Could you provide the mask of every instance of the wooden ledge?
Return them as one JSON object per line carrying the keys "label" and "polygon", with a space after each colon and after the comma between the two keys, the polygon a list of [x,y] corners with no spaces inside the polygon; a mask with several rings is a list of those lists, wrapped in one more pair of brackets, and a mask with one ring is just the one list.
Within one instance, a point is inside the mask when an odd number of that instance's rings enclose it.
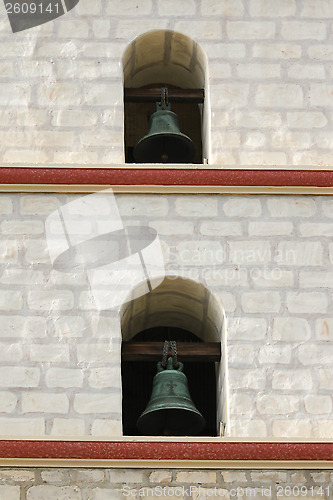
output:
{"label": "wooden ledge", "polygon": [[[161,88],[124,88],[124,102],[155,102],[160,101],[161,97]],[[204,89],[174,89],[168,87],[168,100],[171,102],[179,102],[202,103],[204,102]]]}
{"label": "wooden ledge", "polygon": [[[221,342],[177,342],[177,351],[179,361],[202,362],[219,362],[221,357]],[[125,361],[161,361],[163,345],[163,342],[123,342],[122,347],[122,359]],[[169,355],[171,355],[171,349],[169,346]]]}

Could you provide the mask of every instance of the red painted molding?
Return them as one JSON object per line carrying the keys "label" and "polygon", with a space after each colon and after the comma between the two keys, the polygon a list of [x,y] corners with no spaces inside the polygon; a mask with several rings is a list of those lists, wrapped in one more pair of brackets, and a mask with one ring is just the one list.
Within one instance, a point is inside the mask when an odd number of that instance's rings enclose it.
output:
{"label": "red painted molding", "polygon": [[333,171],[325,170],[280,170],[262,169],[258,170],[240,169],[209,169],[149,168],[81,168],[59,167],[0,167],[0,184],[35,184],[64,185],[122,185],[191,186],[278,186],[329,187],[333,186]]}
{"label": "red painted molding", "polygon": [[333,442],[308,443],[268,442],[196,442],[135,442],[59,441],[43,441],[1,440],[0,445],[0,458],[15,459],[47,459],[130,460],[154,460],[200,461],[204,460],[215,461],[305,461],[313,462],[320,461],[333,461]]}

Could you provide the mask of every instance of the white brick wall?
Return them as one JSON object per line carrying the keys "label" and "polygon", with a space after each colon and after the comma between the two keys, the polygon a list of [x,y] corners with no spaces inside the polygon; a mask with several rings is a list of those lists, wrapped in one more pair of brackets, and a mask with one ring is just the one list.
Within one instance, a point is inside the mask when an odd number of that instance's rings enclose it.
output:
{"label": "white brick wall", "polygon": [[[117,195],[116,200],[123,222],[133,226],[144,225],[156,228],[164,250],[166,268],[176,275],[185,275],[204,285],[221,304],[207,307],[208,314],[225,319],[229,377],[231,391],[229,432],[231,436],[262,437],[329,437],[332,399],[333,324],[332,297],[332,246],[331,242],[332,200],[324,196],[270,196],[172,195],[160,197],[155,195]],[[121,330],[117,311],[98,311],[94,305],[91,290],[84,272],[64,274],[51,268],[44,231],[46,216],[56,208],[77,197],[77,195],[2,194],[0,200],[3,210],[1,226],[9,229],[1,234],[0,282],[2,286],[0,318],[0,375],[3,413],[0,417],[0,434],[13,435],[17,431],[21,435],[121,436],[120,347]],[[203,292],[196,293],[182,302],[170,297],[166,303],[163,294],[151,301],[151,307],[168,307],[172,315],[193,308],[197,317],[186,322],[194,328],[205,315],[202,304]],[[135,306],[135,314],[143,314],[146,302]],[[186,289],[190,295],[192,286],[189,280]]]}
{"label": "white brick wall", "polygon": [[155,29],[170,29],[191,37],[202,47],[208,58],[207,87],[210,99],[212,121],[210,164],[286,164],[330,165],[332,149],[332,122],[329,111],[333,104],[330,85],[332,52],[331,33],[332,8],[329,1],[291,0],[270,1],[256,0],[219,1],[211,0],[187,0],[181,3],[176,1],[142,0],[138,6],[130,2],[109,2],[80,0],[79,4],[63,17],[37,28],[13,35],[8,22],[4,20],[1,43],[2,53],[0,92],[1,144],[1,162],[118,164],[123,162],[122,59],[124,52],[135,37]]}
{"label": "white brick wall", "polygon": [[47,498],[74,500],[99,500],[131,498],[158,498],[164,495],[168,498],[174,498],[200,500],[204,498],[217,496],[230,499],[236,494],[241,495],[245,492],[252,495],[264,493],[266,498],[270,499],[275,498],[276,492],[287,492],[282,498],[287,498],[290,491],[302,491],[304,496],[307,500],[311,498],[318,500],[322,497],[327,499],[332,486],[332,471],[298,470],[285,471],[281,470],[210,470],[198,470],[124,469],[75,469],[61,468],[57,469],[33,468],[28,470],[20,469],[4,469],[0,471],[1,477],[0,495],[4,498],[11,500],[41,500]]}
{"label": "white brick wall", "polygon": [[[178,30],[192,37],[205,50],[208,60],[207,86],[211,108],[211,163],[279,165],[297,164],[332,165],[332,22],[333,10],[331,0],[188,0],[184,2],[152,0],[109,2],[83,0],[65,16],[39,28],[14,35],[4,20],[1,39],[0,136],[2,162],[117,164],[123,163],[122,55],[135,36],[152,29]],[[221,302],[225,314],[230,382],[233,389],[229,431],[235,437],[332,437],[332,327],[333,202],[330,196],[157,196],[119,195],[116,200],[123,219],[134,225],[150,225],[158,230],[167,263],[175,274],[189,276],[206,286]],[[120,319],[95,310],[85,274],[62,275],[51,268],[45,236],[45,217],[59,206],[72,199],[71,195],[14,195],[0,194],[0,325],[1,435],[71,435],[118,436],[121,432],[121,406],[119,360]],[[29,489],[27,495],[32,500],[48,490]],[[74,498],[81,494],[72,489],[60,492]],[[92,495],[104,495],[96,486]]]}

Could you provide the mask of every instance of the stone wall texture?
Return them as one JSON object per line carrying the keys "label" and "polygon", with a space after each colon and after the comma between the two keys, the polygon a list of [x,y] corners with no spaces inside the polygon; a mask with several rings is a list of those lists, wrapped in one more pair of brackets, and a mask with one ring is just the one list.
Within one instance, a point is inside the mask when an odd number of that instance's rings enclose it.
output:
{"label": "stone wall texture", "polygon": [[[220,404],[227,407],[227,434],[234,437],[332,438],[333,422],[332,404],[333,318],[333,247],[331,241],[333,230],[333,204],[330,196],[129,195],[119,194],[114,197],[124,225],[156,228],[162,246],[166,279],[153,293],[134,303],[131,314],[136,331],[122,331],[121,307],[103,311],[96,305],[84,266],[65,273],[57,270],[51,264],[45,229],[46,219],[51,212],[85,195],[45,194],[2,194],[1,196],[0,353],[1,392],[0,434],[14,436],[121,436],[121,398],[120,347],[122,338],[153,325],[148,317],[157,311],[175,314],[179,322],[186,313],[186,325],[193,331],[207,319],[215,324],[219,333],[224,317],[224,338],[217,339],[226,343],[225,387],[221,389]],[[196,283],[213,296],[215,302],[205,304],[204,293],[194,287]],[[90,234],[88,224],[84,220],[79,232]],[[181,276],[183,289],[174,281]]]}
{"label": "stone wall texture", "polygon": [[[155,29],[180,32],[196,41],[207,55],[206,93],[211,123],[209,163],[233,165],[330,165],[332,156],[333,102],[331,85],[333,48],[332,41],[333,4],[328,0],[222,0],[187,0],[183,2],[156,0],[125,1],[111,0],[81,0],[74,9],[56,20],[35,28],[13,34],[5,17],[5,6],[0,6],[3,19],[1,28],[0,117],[1,163],[67,163],[110,164],[124,161],[123,132],[123,55],[133,40],[140,35]],[[156,46],[156,52],[164,49]]]}
{"label": "stone wall texture", "polygon": [[[333,88],[332,83],[333,40],[333,1],[325,0],[81,0],[75,8],[58,19],[27,31],[12,33],[2,1],[0,32],[0,164],[124,165],[123,56],[136,37],[152,30],[168,30],[188,36],[206,56],[206,68],[200,58],[200,69],[205,71],[204,137],[208,162],[212,165],[301,165],[319,167],[332,165],[333,135]],[[177,301],[167,301],[170,314],[185,303],[193,326],[206,317],[212,319],[223,343],[223,365],[219,373],[219,416],[225,419],[227,436],[238,438],[332,439],[333,435],[332,393],[333,389],[333,201],[331,196],[116,195],[120,216],[126,224],[155,228],[160,238],[171,292],[174,277],[184,277],[184,290]],[[115,438],[122,437],[120,349],[123,332],[120,310],[101,311],[97,308],[84,269],[63,274],[52,267],[44,228],[48,214],[82,195],[0,193],[0,437]],[[198,500],[214,496],[230,499],[251,496],[284,500],[293,497],[321,500],[332,498],[332,471],[81,469],[1,468],[0,473],[0,498],[8,500],[94,500],[165,497]],[[145,58],[145,50],[155,50],[160,61],[165,57],[163,45],[135,50],[135,65]],[[189,54],[174,42],[175,60],[191,68]],[[150,312],[151,301],[132,303],[134,317]],[[84,223],[76,229],[84,236],[89,231]],[[214,297],[202,306],[202,297]]]}
{"label": "stone wall texture", "polygon": [[46,499],[69,500],[118,500],[127,498],[136,499],[147,499],[170,498],[184,500],[203,500],[207,498],[222,498],[229,500],[245,497],[271,500],[301,497],[316,500],[327,500],[331,498],[333,484],[332,471],[270,470],[192,470],[148,469],[144,470],[134,469],[2,469],[0,473],[1,482],[0,487],[1,498],[8,500],[42,500]]}

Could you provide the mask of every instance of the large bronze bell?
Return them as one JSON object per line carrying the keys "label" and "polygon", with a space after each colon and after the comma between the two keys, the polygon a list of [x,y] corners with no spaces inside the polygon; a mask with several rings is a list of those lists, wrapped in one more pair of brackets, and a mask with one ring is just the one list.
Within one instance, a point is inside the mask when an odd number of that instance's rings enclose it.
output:
{"label": "large bronze bell", "polygon": [[194,404],[190,396],[188,387],[187,378],[183,371],[183,364],[179,362],[177,370],[173,366],[173,358],[168,358],[166,369],[163,368],[160,361],[157,365],[157,373],[153,380],[153,385],[151,397],[146,408],[137,421],[137,426],[141,433],[145,435],[163,435],[180,436],[197,435],[205,426],[205,419],[197,409]]}
{"label": "large bronze bell", "polygon": [[135,147],[133,153],[135,162],[140,163],[187,163],[191,162],[195,154],[196,149],[194,144],[191,139],[180,131],[178,118],[176,114],[171,111],[170,104],[163,104],[163,102],[156,103],[157,111],[150,116],[150,128],[149,133],[140,140]]}

